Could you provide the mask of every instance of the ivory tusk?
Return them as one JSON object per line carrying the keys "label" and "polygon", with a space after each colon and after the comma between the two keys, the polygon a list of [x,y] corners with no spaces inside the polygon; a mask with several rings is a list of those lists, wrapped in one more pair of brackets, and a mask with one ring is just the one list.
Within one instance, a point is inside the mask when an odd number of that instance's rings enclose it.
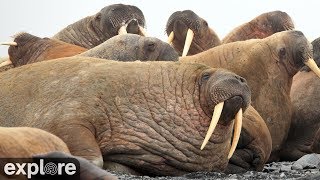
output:
{"label": "ivory tusk", "polygon": [[238,112],[235,117],[234,128],[234,133],[231,146],[228,156],[228,158],[229,160],[232,156],[236,148],[239,141],[242,125],[242,115],[243,117],[242,107]]}
{"label": "ivory tusk", "polygon": [[191,45],[194,35],[194,32],[190,29],[188,29],[186,38],[184,47],[182,55],[182,57],[185,57],[187,54]]}
{"label": "ivory tusk", "polygon": [[167,43],[168,41],[168,44],[172,45],[172,42],[174,38],[174,32],[172,31],[169,36],[168,39]]}
{"label": "ivory tusk", "polygon": [[1,63],[0,62],[0,67],[1,67],[12,64],[12,61],[10,59],[5,61]]}
{"label": "ivory tusk", "polygon": [[146,37],[147,36],[146,29],[142,27],[139,25],[139,28],[141,35]]}
{"label": "ivory tusk", "polygon": [[127,25],[124,25],[120,27],[118,33],[118,35],[122,35],[127,34],[127,29],[126,31]]}
{"label": "ivory tusk", "polygon": [[1,42],[0,44],[3,45],[16,46],[17,46],[17,43],[15,42]]}
{"label": "ivory tusk", "polygon": [[208,130],[204,140],[202,144],[200,149],[202,150],[205,147],[209,140],[212,134],[213,133],[216,126],[221,115],[223,108],[224,102],[222,102],[218,104],[214,107],[214,110],[211,122]]}
{"label": "ivory tusk", "polygon": [[306,65],[320,78],[320,69],[319,68],[313,59],[309,58],[311,59],[309,59],[305,62],[305,66]]}

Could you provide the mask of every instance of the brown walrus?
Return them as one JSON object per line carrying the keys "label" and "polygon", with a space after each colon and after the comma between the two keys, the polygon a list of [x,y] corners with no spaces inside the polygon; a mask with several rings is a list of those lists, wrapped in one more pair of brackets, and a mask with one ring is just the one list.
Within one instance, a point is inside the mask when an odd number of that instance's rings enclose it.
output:
{"label": "brown walrus", "polygon": [[250,21],[243,24],[237,27],[225,36],[222,41],[223,44],[238,41],[242,41],[250,39],[262,39],[267,37],[275,33],[288,30],[293,30],[294,28],[294,24],[291,18],[286,12],[278,11],[272,11],[270,12],[264,13],[256,17]]}
{"label": "brown walrus", "polygon": [[190,10],[186,10],[184,11],[177,11],[172,14],[169,18],[166,25],[166,32],[169,37],[169,41],[180,55],[184,56],[189,55],[193,55],[209,49],[213,47],[217,46],[221,44],[221,42],[218,36],[208,24],[207,21],[197,15],[197,14]]}
{"label": "brown walrus", "polygon": [[89,49],[94,47],[102,43],[108,39],[116,35],[121,34],[132,33],[141,35],[145,36],[145,20],[144,16],[142,12],[138,7],[129,5],[119,4],[115,4],[104,7],[96,14],[82,19],[74,23],[69,25],[65,28],[53,36],[54,39],[58,39],[62,41],[80,46]]}
{"label": "brown walrus", "polygon": [[304,64],[311,66],[318,76],[320,75],[318,67],[313,62],[311,45],[301,31],[283,31],[263,39],[255,39],[244,41],[240,41],[221,45],[193,56],[180,58],[180,62],[189,62],[202,63],[214,67],[221,67],[232,71],[242,76],[247,80],[252,92],[252,105],[259,113],[265,121],[272,136],[272,152],[270,162],[279,158],[278,154],[287,137],[291,121],[291,117],[292,111],[290,97],[290,90],[293,77]]}
{"label": "brown walrus", "polygon": [[[42,38],[32,35],[28,33],[23,32],[15,35],[13,42],[5,43],[0,44],[6,45],[10,45],[8,50],[9,58],[9,64],[12,63],[14,67],[18,67],[23,65],[57,58],[73,56],[81,53],[87,50],[86,48],[63,42],[63,41],[46,38]],[[0,65],[0,67],[4,65]]]}
{"label": "brown walrus", "polygon": [[[290,95],[292,102],[293,113],[292,117],[292,121],[289,133],[288,138],[281,153],[281,160],[287,160],[294,161],[307,154],[312,153],[320,153],[320,140],[320,134],[318,129],[320,129],[320,112],[319,108],[320,104],[320,82],[317,76],[311,71],[309,67],[305,66],[293,77],[292,87],[291,88]],[[311,42],[313,46],[313,55],[314,59],[318,66],[320,65],[320,38],[318,38]]]}
{"label": "brown walrus", "polygon": [[0,127],[0,138],[1,142],[0,147],[0,158],[29,158],[36,154],[46,153],[56,151],[62,151],[68,153],[70,152],[67,146],[61,139],[54,135],[50,133],[40,129],[27,127]]}
{"label": "brown walrus", "polygon": [[[242,113],[248,106],[250,102],[250,90],[243,78],[235,74],[222,69],[215,69],[201,64],[172,62],[120,62],[84,57],[70,57],[63,60],[54,60],[31,64],[2,73],[0,77],[0,114],[2,126],[26,126],[35,127],[46,130],[60,137],[69,147],[71,154],[83,157],[101,166],[103,161],[120,164],[143,174],[150,175],[178,175],[196,171],[222,171],[227,167],[228,159],[233,153],[240,133]],[[234,139],[231,145],[232,129],[235,128]]]}

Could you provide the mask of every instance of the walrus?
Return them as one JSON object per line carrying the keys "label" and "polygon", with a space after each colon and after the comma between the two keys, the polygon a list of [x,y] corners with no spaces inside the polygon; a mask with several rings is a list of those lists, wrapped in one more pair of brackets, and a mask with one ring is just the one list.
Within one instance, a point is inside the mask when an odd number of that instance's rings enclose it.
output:
{"label": "walrus", "polygon": [[286,12],[278,11],[272,11],[270,12],[264,13],[256,17],[250,21],[243,24],[237,27],[227,34],[222,40],[222,44],[238,41],[242,41],[250,39],[262,39],[267,37],[275,33],[288,30],[293,30],[295,26],[291,18]]}
{"label": "walrus", "polygon": [[33,156],[31,155],[46,153],[56,151],[61,151],[69,154],[69,150],[67,146],[61,139],[54,135],[50,133],[40,129],[28,127],[0,127],[0,137],[1,141],[0,148],[0,158],[29,158]]}
{"label": "walrus", "polygon": [[8,60],[0,64],[0,67],[10,64],[13,64],[14,67],[18,67],[27,64],[53,59],[64,57],[68,57],[76,55],[81,53],[87,50],[86,48],[63,42],[63,41],[46,38],[41,38],[25,32],[21,32],[13,36],[14,38],[12,42],[0,43],[3,45],[8,45],[10,46],[8,50],[9,58]]}
{"label": "walrus", "polygon": [[98,12],[94,15],[86,17],[74,23],[69,25],[63,29],[53,36],[53,38],[69,43],[73,44],[89,49],[94,47],[102,43],[108,39],[116,35],[130,33],[146,36],[145,24],[145,20],[144,16],[142,12],[138,7],[129,5],[121,4],[114,4],[105,7]]}
{"label": "walrus", "polygon": [[[292,116],[292,121],[289,133],[288,138],[281,153],[281,159],[289,161],[295,161],[305,155],[311,153],[320,153],[319,142],[320,134],[316,132],[320,130],[320,115],[319,104],[320,98],[319,94],[320,90],[320,83],[317,76],[314,74],[308,66],[303,66],[300,70],[293,78],[292,86],[291,88],[290,95],[292,102],[293,115]],[[313,57],[318,66],[320,65],[320,38],[318,38],[311,42],[313,49]]]}
{"label": "walrus", "polygon": [[121,62],[85,57],[69,57],[62,60],[57,59],[27,65],[4,72],[0,75],[0,125],[8,127],[15,126],[26,126],[39,128],[52,133],[61,138],[68,146],[72,155],[83,157],[100,166],[104,159],[105,164],[114,163],[124,166],[146,175],[178,175],[196,171],[223,171],[236,146],[241,131],[242,115],[250,103],[250,91],[244,78],[222,69],[215,69],[201,64],[157,61],[151,62]]}
{"label": "walrus", "polygon": [[169,18],[166,25],[166,32],[169,37],[168,43],[172,43],[173,46],[176,50],[181,56],[192,55],[199,53],[221,44],[221,42],[218,36],[213,29],[209,27],[207,21],[197,15],[197,14],[190,10],[185,10],[183,11],[177,11],[172,14]]}
{"label": "walrus", "polygon": [[312,58],[312,50],[311,45],[301,31],[290,30],[292,31],[282,31],[263,39],[254,39],[243,41],[239,41],[221,45],[193,56],[180,58],[179,62],[187,62],[202,63],[214,68],[225,68],[242,76],[247,80],[252,93],[252,105],[259,113],[265,121],[272,136],[272,153],[268,161],[274,161],[279,159],[279,151],[287,137],[290,128],[292,111],[290,97],[290,90],[293,77],[304,64],[308,65],[319,76],[320,74],[319,69]]}
{"label": "walrus", "polygon": [[114,180],[118,179],[116,176],[98,167],[87,160],[83,158],[75,156],[70,155],[60,151],[54,151],[56,152],[52,152],[44,154],[35,155],[32,157],[33,159],[46,158],[55,159],[57,163],[58,162],[59,162],[63,163],[64,161],[63,160],[67,158],[72,158],[77,160],[78,162],[79,160],[80,167],[79,180],[89,180],[94,179],[99,180],[97,179],[106,180]]}
{"label": "walrus", "polygon": [[113,37],[109,39],[105,42],[89,50],[78,55],[78,56],[91,57],[123,61],[133,61],[137,60],[144,61],[178,61],[179,55],[168,43],[164,42],[157,38],[151,37],[146,37],[134,34],[127,34],[125,35],[118,35]]}
{"label": "walrus", "polygon": [[[9,52],[9,63],[3,62],[3,68],[8,67],[2,71],[15,67],[18,67],[27,64],[64,57],[68,57],[78,55],[88,57],[94,57],[112,60],[125,61],[132,61],[136,60],[145,61],[177,61],[179,56],[177,52],[167,43],[164,42],[157,38],[151,37],[146,37],[134,34],[117,35],[109,39],[103,43],[89,50],[85,48],[53,39],[47,38],[42,38],[26,33],[18,33],[15,37],[13,42],[1,43],[10,45],[8,52]],[[9,65],[13,63],[13,67]]]}

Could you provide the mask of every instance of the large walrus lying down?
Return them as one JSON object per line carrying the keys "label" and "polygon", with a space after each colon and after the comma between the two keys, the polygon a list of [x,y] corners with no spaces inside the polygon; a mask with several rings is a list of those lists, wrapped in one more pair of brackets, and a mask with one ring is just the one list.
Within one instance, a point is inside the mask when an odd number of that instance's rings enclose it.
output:
{"label": "large walrus lying down", "polygon": [[[289,160],[293,161],[298,159],[303,156],[310,153],[320,153],[320,130],[320,108],[319,110],[320,102],[320,81],[317,76],[313,73],[309,67],[305,66],[293,77],[292,87],[291,90],[290,95],[292,102],[293,109],[292,122],[289,133],[287,141],[281,154],[281,158],[284,160]],[[320,66],[320,38],[318,38],[312,42],[313,48],[313,56],[316,63]]]}
{"label": "large walrus lying down", "polygon": [[142,12],[138,7],[129,5],[119,4],[114,4],[105,7],[95,14],[96,15],[89,16],[69,25],[65,28],[53,36],[54,39],[58,39],[63,41],[69,43],[84,47],[89,49],[94,47],[102,43],[108,39],[116,35],[129,33],[142,35],[145,36],[145,20],[144,16]]}
{"label": "large walrus lying down", "polygon": [[272,138],[272,142],[273,152],[270,160],[277,159],[280,150],[287,137],[291,122],[291,117],[292,111],[290,97],[290,90],[293,77],[303,65],[307,65],[320,76],[319,70],[312,57],[312,47],[301,31],[283,31],[263,39],[256,39],[244,41],[240,41],[221,45],[193,56],[179,58],[181,62],[189,62],[202,63],[214,67],[221,67],[232,71],[242,76],[247,80],[252,92],[252,105],[259,113],[265,121],[270,131]]}
{"label": "large walrus lying down", "polygon": [[213,47],[217,46],[221,44],[221,42],[217,34],[208,25],[207,21],[197,15],[197,14],[190,10],[183,11],[177,11],[172,14],[169,18],[166,25],[166,32],[169,37],[168,42],[171,43],[179,54],[183,56],[189,55],[193,55],[209,49]]}
{"label": "large walrus lying down", "polygon": [[157,38],[151,37],[146,37],[134,34],[117,35],[109,39],[103,43],[89,50],[85,48],[53,39],[45,38],[40,38],[27,33],[20,33],[14,37],[14,42],[1,43],[4,44],[10,45],[8,52],[9,52],[9,64],[5,60],[0,66],[8,66],[11,62],[16,67],[31,63],[54,59],[62,57],[67,57],[81,54],[78,56],[95,57],[123,61],[132,61],[136,60],[145,61],[177,61],[179,56],[177,52],[167,43],[164,42]]}
{"label": "large walrus lying down", "polygon": [[[105,166],[117,164],[146,175],[180,175],[188,172],[201,171],[224,171],[236,145],[240,133],[242,121],[242,113],[248,106],[250,102],[250,90],[243,78],[233,73],[220,69],[214,69],[204,65],[173,62],[124,62],[106,61],[101,59],[78,57],[70,57],[63,60],[54,60],[31,64],[2,73],[0,77],[0,114],[2,126],[26,126],[35,127],[46,130],[60,137],[68,146],[72,154],[83,157],[100,166],[104,160]],[[234,136],[231,130],[235,129]]]}
{"label": "large walrus lying down", "polygon": [[278,11],[272,11],[270,12],[264,13],[256,17],[250,21],[243,24],[237,27],[230,32],[223,38],[222,42],[223,44],[238,41],[242,41],[250,39],[262,39],[267,37],[275,33],[288,30],[293,30],[294,28],[294,24],[291,18],[286,12]]}

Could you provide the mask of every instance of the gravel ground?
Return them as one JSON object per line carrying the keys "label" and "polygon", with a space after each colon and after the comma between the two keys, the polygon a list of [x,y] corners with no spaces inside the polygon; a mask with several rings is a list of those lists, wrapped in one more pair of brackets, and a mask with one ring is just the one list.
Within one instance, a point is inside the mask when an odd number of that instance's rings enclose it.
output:
{"label": "gravel ground", "polygon": [[292,170],[291,168],[295,162],[278,162],[276,163],[266,164],[265,169],[261,172],[248,171],[248,172],[241,174],[228,174],[212,172],[208,173],[209,172],[202,172],[186,174],[186,175],[178,177],[158,177],[138,176],[122,175],[118,175],[119,179],[128,180],[168,180],[199,179],[230,180],[234,180],[238,179],[243,180],[248,180],[265,179],[269,180],[280,179],[286,179],[313,180],[320,179],[320,173],[319,168],[313,167],[307,167],[307,169],[299,170]]}

